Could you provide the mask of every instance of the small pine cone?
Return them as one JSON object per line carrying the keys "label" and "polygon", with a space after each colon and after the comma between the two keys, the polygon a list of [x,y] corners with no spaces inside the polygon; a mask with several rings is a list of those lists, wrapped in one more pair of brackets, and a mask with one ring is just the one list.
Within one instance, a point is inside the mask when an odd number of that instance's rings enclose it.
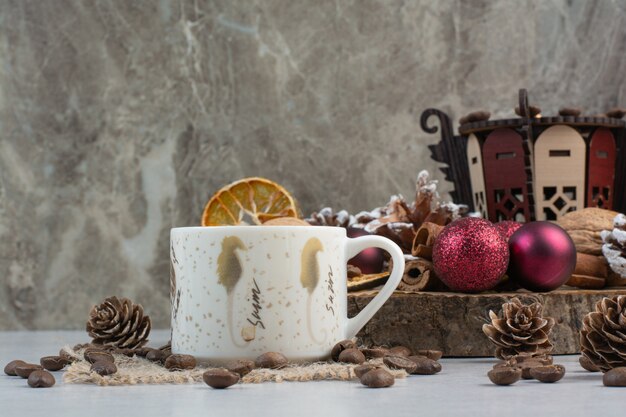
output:
{"label": "small pine cone", "polygon": [[492,324],[484,324],[482,329],[485,334],[496,346],[495,357],[502,359],[508,359],[517,355],[541,355],[550,353],[553,347],[549,339],[549,335],[555,323],[554,318],[542,318],[543,307],[538,301],[530,305],[525,305],[517,298],[513,298],[511,301],[502,305],[502,319],[491,310],[489,314]]}
{"label": "small pine cone", "polygon": [[144,315],[142,306],[134,303],[127,298],[108,297],[99,305],[93,307],[89,315],[89,319],[86,326],[87,333],[93,338],[92,343],[112,347],[133,349],[141,347],[147,343],[147,338],[151,329],[151,322],[149,316]]}
{"label": "small pine cone", "polygon": [[613,223],[614,229],[610,231],[605,230],[600,233],[603,241],[602,252],[605,257],[606,258],[611,269],[622,277],[626,279],[626,215],[622,214],[618,214],[614,219]]}
{"label": "small pine cone", "polygon": [[581,344],[581,353],[603,372],[618,367],[626,366],[626,296],[620,295],[609,298],[604,298],[596,304],[595,311],[591,312],[584,317],[580,340]]}
{"label": "small pine cone", "polygon": [[309,224],[317,226],[334,226],[347,228],[356,222],[355,218],[346,211],[342,210],[335,213],[333,209],[329,207],[326,207],[317,212],[312,213],[309,218],[305,219]]}

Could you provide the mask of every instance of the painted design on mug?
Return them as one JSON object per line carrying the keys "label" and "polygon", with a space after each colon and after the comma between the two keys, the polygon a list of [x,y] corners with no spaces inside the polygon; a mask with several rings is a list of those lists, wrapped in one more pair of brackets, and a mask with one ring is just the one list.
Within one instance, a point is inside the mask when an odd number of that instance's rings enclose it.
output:
{"label": "painted design on mug", "polygon": [[[231,340],[236,347],[243,347],[249,342],[243,343],[239,343],[236,339],[235,332],[233,328],[233,311],[234,289],[241,277],[243,272],[242,264],[237,250],[246,251],[247,249],[241,239],[235,236],[227,236],[222,240],[221,247],[221,251],[217,259],[217,263],[218,283],[225,287],[227,294],[227,318],[229,331]],[[244,341],[246,337],[242,334]]]}
{"label": "painted design on mug", "polygon": [[176,319],[179,307],[180,299],[180,290],[177,291],[177,283],[175,271],[174,264],[178,264],[178,260],[175,253],[173,242],[171,244],[170,271],[170,299],[174,321]]}
{"label": "painted design on mug", "polygon": [[313,293],[320,281],[320,272],[317,258],[317,254],[324,250],[322,243],[318,238],[313,237],[308,239],[303,248],[301,255],[301,271],[300,280],[303,287],[308,290],[307,305],[307,329],[311,340],[318,344],[323,344],[327,337],[327,333],[325,329],[323,331],[323,336],[320,340],[314,335],[312,325],[312,318],[313,314],[312,309]]}

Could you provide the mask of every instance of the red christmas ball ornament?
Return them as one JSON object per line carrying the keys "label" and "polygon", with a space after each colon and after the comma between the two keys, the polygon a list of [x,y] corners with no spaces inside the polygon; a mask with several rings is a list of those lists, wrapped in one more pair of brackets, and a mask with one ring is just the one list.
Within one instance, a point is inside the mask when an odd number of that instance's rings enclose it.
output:
{"label": "red christmas ball ornament", "polygon": [[[358,267],[363,274],[376,274],[381,272],[383,268],[384,258],[383,251],[378,248],[367,248],[348,261],[348,264]],[[371,234],[363,229],[351,227],[347,229],[347,237],[352,238],[369,235]]]}
{"label": "red christmas ball ornament", "polygon": [[463,292],[480,292],[494,288],[499,282],[507,268],[509,257],[509,251],[507,243],[503,236],[492,223],[484,219],[467,217],[454,221],[444,228],[435,241],[433,248],[433,263],[436,274],[451,290]]}
{"label": "red christmas ball ornament", "polygon": [[507,242],[508,242],[513,233],[522,226],[522,223],[515,221],[509,220],[504,221],[493,224],[502,234]]}
{"label": "red christmas ball ornament", "polygon": [[546,221],[538,221],[525,224],[516,231],[509,240],[510,258],[509,273],[520,285],[529,290],[536,291],[551,291],[566,283],[574,270],[576,263],[576,251],[574,243],[566,231],[557,225]]}

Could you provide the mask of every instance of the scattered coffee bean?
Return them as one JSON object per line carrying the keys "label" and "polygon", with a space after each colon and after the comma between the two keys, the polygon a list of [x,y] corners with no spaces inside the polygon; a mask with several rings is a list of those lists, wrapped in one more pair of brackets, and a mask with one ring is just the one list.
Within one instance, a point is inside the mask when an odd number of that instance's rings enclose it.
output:
{"label": "scattered coffee bean", "polygon": [[53,375],[47,371],[43,370],[36,370],[31,372],[28,378],[28,385],[33,388],[46,388],[51,387],[56,383],[55,379]]}
{"label": "scattered coffee bean", "polygon": [[210,369],[203,373],[203,379],[206,384],[213,388],[218,389],[222,389],[226,388],[235,384],[239,381],[240,377],[239,373],[232,372],[226,369],[221,369],[218,368],[214,369]]}
{"label": "scattered coffee bean", "polygon": [[131,357],[135,356],[136,352],[134,349],[122,348],[119,348],[111,350],[111,353],[122,355],[129,357]]}
{"label": "scattered coffee bean", "polygon": [[358,364],[365,362],[365,357],[362,352],[355,348],[349,348],[351,349],[346,349],[341,352],[338,358],[338,362]]}
{"label": "scattered coffee bean", "polygon": [[389,353],[388,349],[381,347],[373,347],[371,348],[365,348],[361,349],[361,351],[364,355],[366,359],[381,358],[389,354]]}
{"label": "scattered coffee bean", "polygon": [[618,387],[622,387],[626,386],[626,367],[618,367],[610,370],[603,374],[603,383],[605,386]]}
{"label": "scattered coffee bean", "polygon": [[533,378],[541,382],[548,383],[553,383],[558,381],[562,379],[565,373],[565,367],[561,365],[555,364],[557,365],[549,365],[530,368],[530,373]]}
{"label": "scattered coffee bean", "polygon": [[255,362],[250,360],[238,360],[227,363],[225,367],[228,371],[236,373],[242,377],[246,375],[252,371],[255,367]]}
{"label": "scattered coffee bean", "polygon": [[135,349],[135,355],[141,357],[146,357],[147,354],[154,349],[147,347],[143,347],[141,348]]}
{"label": "scattered coffee bean", "polygon": [[358,379],[362,378],[362,376],[368,372],[376,369],[380,369],[381,368],[377,366],[372,364],[363,364],[357,366],[353,368],[353,370]]}
{"label": "scattered coffee bean", "polygon": [[168,355],[167,355],[162,351],[158,349],[152,349],[146,354],[145,358],[150,361],[164,363]]}
{"label": "scattered coffee bean", "polygon": [[92,364],[101,361],[108,361],[114,364],[114,357],[109,353],[104,351],[94,350],[86,350],[84,353],[84,357],[86,361]]}
{"label": "scattered coffee bean", "polygon": [[40,363],[43,368],[49,371],[58,371],[64,368],[69,362],[65,359],[59,356],[47,356],[40,359]]}
{"label": "scattered coffee bean", "polygon": [[337,362],[340,354],[341,354],[341,352],[347,349],[352,349],[357,348],[356,344],[351,340],[347,339],[339,342],[335,344],[331,351],[331,357],[333,361]]}
{"label": "scattered coffee bean", "polygon": [[500,361],[493,366],[494,369],[502,367],[519,367],[516,362],[512,361],[506,361],[502,360],[504,361]]}
{"label": "scattered coffee bean", "polygon": [[39,365],[35,364],[23,363],[25,364],[16,365],[14,369],[17,376],[19,376],[23,378],[28,378],[31,373],[37,370],[42,370],[43,368]]}
{"label": "scattered coffee bean", "polygon": [[383,388],[392,386],[394,383],[394,379],[393,375],[384,369],[378,368],[365,373],[360,379],[360,382],[364,385],[371,388]]}
{"label": "scattered coffee bean", "polygon": [[412,355],[412,351],[408,348],[404,346],[396,346],[391,348],[390,348],[388,352],[388,355],[393,356],[403,356],[408,357]]}
{"label": "scattered coffee bean", "polygon": [[59,356],[64,359],[69,363],[72,363],[76,361],[77,359],[73,356],[69,354],[66,350],[62,348],[59,352]]}
{"label": "scattered coffee bean", "polygon": [[16,366],[25,364],[27,363],[21,360],[14,360],[10,362],[4,367],[4,372],[6,375],[13,376],[18,376],[15,372],[15,370]]}
{"label": "scattered coffee bean", "polygon": [[196,366],[196,361],[195,357],[191,355],[181,354],[173,354],[168,356],[164,363],[164,367],[170,371],[185,370],[194,369]]}
{"label": "scattered coffee bean", "polygon": [[416,369],[411,373],[417,375],[432,375],[440,372],[442,368],[440,363],[431,359],[421,356],[410,356],[409,359],[417,364]]}
{"label": "scattered coffee bean", "polygon": [[411,360],[407,357],[401,356],[393,356],[389,355],[384,357],[383,363],[391,369],[404,369],[407,373],[411,374],[416,371],[418,365],[415,361]]}
{"label": "scattered coffee bean", "polygon": [[263,368],[278,369],[282,368],[287,365],[288,361],[286,357],[280,353],[276,352],[267,352],[257,357],[255,361],[255,366],[259,368]]}
{"label": "scattered coffee bean", "polygon": [[510,385],[520,380],[522,373],[522,369],[515,367],[506,367],[504,366],[495,368],[488,372],[488,376],[492,383],[499,385]]}
{"label": "scattered coffee bean", "polygon": [[415,355],[423,356],[436,361],[440,360],[443,354],[443,352],[438,350],[418,350]]}
{"label": "scattered coffee bean", "polygon": [[600,370],[588,357],[583,355],[579,358],[579,362],[582,368],[590,372],[599,372]]}
{"label": "scattered coffee bean", "polygon": [[110,375],[117,372],[117,366],[113,362],[105,360],[101,360],[96,362],[91,365],[90,371],[95,372],[102,376]]}

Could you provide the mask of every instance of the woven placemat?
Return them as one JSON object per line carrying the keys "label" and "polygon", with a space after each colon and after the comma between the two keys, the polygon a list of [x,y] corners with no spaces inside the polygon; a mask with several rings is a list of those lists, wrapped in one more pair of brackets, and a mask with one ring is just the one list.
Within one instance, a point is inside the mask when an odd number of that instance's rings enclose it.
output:
{"label": "woven placemat", "polygon": [[[104,376],[90,371],[91,364],[84,360],[81,350],[74,351],[71,347],[67,346],[62,349],[69,355],[77,359],[66,370],[63,379],[65,383],[80,384],[92,384],[104,386],[111,386],[145,384],[186,384],[203,382],[202,375],[211,366],[207,364],[200,364],[194,370],[170,371],[161,366],[142,357],[128,357],[124,355],[113,354],[118,370],[115,374]],[[345,381],[357,378],[353,370],[357,365],[329,362],[317,362],[305,364],[293,364],[281,369],[255,369],[241,379],[240,383],[253,383],[290,381],[301,382],[321,380],[338,380]],[[397,378],[403,378],[407,376],[405,370],[388,370]],[[382,363],[382,359],[373,359],[367,363],[377,364],[386,368]]]}

